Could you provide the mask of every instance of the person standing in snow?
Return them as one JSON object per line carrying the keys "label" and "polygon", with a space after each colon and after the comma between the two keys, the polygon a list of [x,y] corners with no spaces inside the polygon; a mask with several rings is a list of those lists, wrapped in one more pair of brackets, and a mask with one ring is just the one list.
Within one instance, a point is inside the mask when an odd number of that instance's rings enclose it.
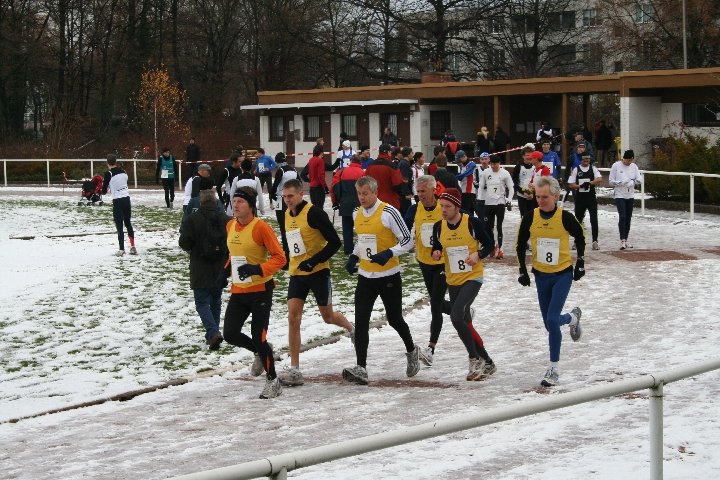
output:
{"label": "person standing in snow", "polygon": [[398,210],[392,206],[378,199],[378,183],[373,177],[364,176],[356,181],[356,188],[360,205],[355,211],[354,224],[358,239],[352,254],[348,258],[345,268],[349,274],[358,273],[355,295],[355,345],[357,365],[343,370],[343,378],[347,381],[364,385],[369,382],[366,368],[369,339],[369,323],[375,301],[379,295],[384,305],[389,325],[397,331],[405,345],[407,361],[406,375],[411,378],[419,372],[419,347],[414,343],[409,327],[402,315],[402,283],[398,256],[410,250],[412,246],[410,234]]}
{"label": "person standing in snow", "polygon": [[137,255],[135,244],[134,230],[131,223],[131,205],[127,181],[128,177],[125,171],[117,165],[116,155],[110,153],[107,157],[107,163],[109,170],[104,177],[102,191],[103,195],[110,191],[112,196],[113,217],[117,230],[119,249],[114,256],[125,256],[123,223],[127,229],[129,242],[131,246],[129,253],[132,255]]}
{"label": "person standing in snow", "polygon": [[622,159],[615,162],[611,168],[609,179],[609,183],[614,189],[614,196],[619,219],[618,224],[620,239],[620,250],[623,250],[634,247],[627,241],[629,234],[634,202],[634,192],[636,186],[643,183],[644,178],[637,165],[633,163],[634,159],[634,150],[626,150],[623,155]]}
{"label": "person standing in snow", "polygon": [[439,202],[443,218],[434,224],[432,236],[432,260],[443,260],[445,273],[450,299],[450,315],[452,323],[455,328],[469,355],[469,368],[466,381],[478,381],[483,380],[496,371],[496,367],[486,350],[482,339],[472,324],[474,311],[470,308],[482,285],[484,268],[482,260],[490,254],[494,245],[482,221],[466,212],[461,212],[461,195],[458,190],[450,188],[440,195]]}
{"label": "person standing in snow", "polygon": [[289,249],[289,270],[290,278],[287,293],[288,317],[288,339],[291,365],[278,374],[281,384],[285,386],[297,386],[305,384],[299,360],[301,342],[300,327],[304,307],[308,294],[312,291],[324,322],[341,327],[352,333],[353,326],[342,313],[333,310],[332,301],[332,284],[329,267],[329,259],[337,252],[341,245],[339,237],[326,212],[319,206],[308,203],[303,198],[302,183],[298,179],[288,181],[284,184],[283,198],[287,206],[285,214],[285,226]]}
{"label": "person standing in snow", "polygon": [[[558,207],[560,187],[556,179],[549,176],[535,178],[534,191],[538,206],[523,216],[518,231],[516,247],[520,275],[517,281],[523,286],[530,286],[531,282],[525,262],[525,251],[528,240],[532,245],[532,273],[534,274],[540,311],[548,334],[550,357],[550,363],[540,385],[547,387],[556,386],[559,382],[559,364],[562,337],[561,326],[569,324],[571,338],[575,341],[580,339],[582,332],[580,324],[581,312],[580,307],[574,307],[570,313],[561,313],[573,281],[578,281],[585,275],[584,262],[585,240],[584,230],[573,214]],[[574,237],[577,247],[577,259],[573,268],[568,236]]]}
{"label": "person standing in snow", "polygon": [[196,310],[205,329],[205,340],[210,350],[218,350],[223,340],[220,328],[222,291],[227,282],[223,266],[227,260],[227,248],[224,243],[226,235],[225,226],[231,218],[226,216],[218,206],[219,202],[210,179],[205,179],[209,187],[202,190],[199,196],[200,207],[188,217],[181,230],[179,246],[190,254],[190,286],[193,291]]}
{"label": "person standing in snow", "polygon": [[[234,216],[226,225],[227,243],[230,258],[227,263],[232,278],[231,295],[225,313],[223,335],[226,343],[250,350],[256,355],[251,370],[251,375],[258,376],[266,371],[266,383],[260,397],[264,399],[277,397],[282,391],[281,386],[276,374],[272,347],[266,340],[275,283],[273,276],[286,262],[285,256],[272,228],[265,222],[257,217],[256,203],[257,192],[249,187],[242,187],[235,191],[232,201]],[[244,323],[251,316],[251,338],[241,331]]]}
{"label": "person standing in snow", "polygon": [[478,198],[482,198],[485,202],[484,215],[483,220],[487,228],[490,235],[494,237],[493,230],[497,219],[497,242],[494,256],[498,259],[504,259],[504,253],[502,249],[503,241],[503,225],[505,210],[511,208],[510,198],[512,197],[513,187],[513,182],[511,176],[500,164],[500,158],[494,155],[490,157],[490,168],[484,170],[480,176],[478,187]]}
{"label": "person standing in snow", "polygon": [[168,209],[172,209],[174,200],[174,196],[175,190],[174,181],[176,173],[176,162],[174,157],[171,153],[169,147],[164,147],[162,153],[157,160],[156,171],[156,183],[160,184],[161,179],[164,191],[166,206]]}

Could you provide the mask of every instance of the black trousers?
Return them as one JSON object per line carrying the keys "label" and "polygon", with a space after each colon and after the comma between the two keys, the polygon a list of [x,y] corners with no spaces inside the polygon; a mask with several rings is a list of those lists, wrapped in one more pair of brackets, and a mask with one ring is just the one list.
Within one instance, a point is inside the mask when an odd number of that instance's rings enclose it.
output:
{"label": "black trousers", "polygon": [[475,213],[476,194],[472,193],[462,193],[461,198],[461,208],[470,214],[472,217]]}
{"label": "black trousers", "polygon": [[174,179],[170,178],[162,178],[162,185],[164,190],[166,206],[170,209],[171,202],[174,202],[175,193],[175,188]]}
{"label": "black trousers", "polygon": [[128,233],[128,237],[134,237],[134,231],[131,222],[131,207],[130,196],[113,200],[113,215],[118,237],[119,250],[124,250],[124,238],[123,223]]}
{"label": "black trousers", "polygon": [[468,281],[461,285],[449,285],[448,288],[451,306],[450,318],[461,340],[465,346],[470,358],[484,358],[487,354],[484,349],[484,345],[482,339],[473,326],[470,311],[470,306],[475,299],[481,287],[480,283],[473,281]]}
{"label": "black trousers", "polygon": [[518,202],[518,207],[520,214],[521,219],[527,212],[531,211],[537,207],[537,203],[535,199],[527,199],[520,195],[519,194],[517,198]]}
{"label": "black trousers", "polygon": [[502,248],[503,236],[502,224],[503,224],[506,206],[501,204],[499,205],[485,205],[485,218],[486,224],[492,238],[494,235],[492,231],[495,226],[495,222],[497,219],[497,244],[499,248]]}
{"label": "black trousers", "polygon": [[369,278],[359,275],[355,293],[355,347],[358,366],[366,367],[369,341],[369,323],[374,304],[379,295],[384,305],[389,325],[397,331],[404,343],[407,352],[414,350],[414,344],[408,324],[404,320],[402,312],[402,285],[400,272],[386,277],[376,278]]}
{"label": "black trousers", "polygon": [[[262,292],[244,293],[232,293],[225,312],[223,336],[228,343],[251,351],[259,355],[265,369],[268,378],[274,379],[276,375],[273,355],[266,339],[269,322],[272,301],[273,287],[273,280],[265,284],[266,290]],[[246,321],[252,314],[251,329],[252,338],[241,332]]]}
{"label": "black trousers", "polygon": [[445,299],[445,294],[447,290],[447,285],[444,270],[444,264],[434,265],[430,265],[418,262],[422,273],[424,282],[430,297],[431,314],[430,335],[429,343],[436,344],[442,329],[443,321],[443,313],[449,315],[451,311],[451,303]]}
{"label": "black trousers", "polygon": [[575,193],[575,216],[582,225],[586,211],[589,213],[592,237],[592,241],[598,241],[598,206],[596,196],[590,193]]}
{"label": "black trousers", "polygon": [[310,187],[309,192],[310,196],[310,200],[312,204],[317,206],[322,209],[324,206],[325,198],[325,194],[324,187],[320,186]]}

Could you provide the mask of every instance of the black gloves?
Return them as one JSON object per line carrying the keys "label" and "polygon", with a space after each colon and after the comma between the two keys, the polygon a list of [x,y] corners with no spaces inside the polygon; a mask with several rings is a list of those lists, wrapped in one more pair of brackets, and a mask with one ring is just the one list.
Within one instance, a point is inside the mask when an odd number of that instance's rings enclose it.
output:
{"label": "black gloves", "polygon": [[591,183],[587,182],[579,186],[581,190],[589,191],[590,189],[590,184]]}
{"label": "black gloves", "polygon": [[326,185],[324,188],[324,192],[325,194],[329,194],[330,192],[328,187]]}
{"label": "black gloves", "polygon": [[239,279],[242,281],[253,275],[262,275],[262,270],[260,265],[250,264],[246,264],[238,267],[237,271]]}
{"label": "black gloves", "polygon": [[512,211],[512,203],[509,201],[507,201],[505,205],[508,212]]}
{"label": "black gloves", "polygon": [[337,204],[333,204],[332,207],[332,209],[337,211],[338,209],[339,211],[339,205]]}
{"label": "black gloves", "polygon": [[269,197],[272,202],[277,201],[277,197],[276,193],[271,193],[273,192],[269,193]]}
{"label": "black gloves", "polygon": [[574,270],[573,279],[576,281],[580,280],[585,274],[584,263],[584,259],[580,258],[577,258]]}
{"label": "black gloves", "polygon": [[382,266],[386,264],[393,256],[393,252],[389,249],[382,251],[370,256],[370,260],[372,263],[376,263]]}
{"label": "black gloves", "polygon": [[529,275],[527,271],[527,268],[523,266],[524,267],[520,267],[519,271],[520,275],[518,278],[518,282],[523,286],[530,286],[531,283]]}
{"label": "black gloves", "polygon": [[312,272],[312,271],[316,265],[316,264],[312,262],[309,260],[305,260],[298,265],[299,270],[306,272]]}
{"label": "black gloves", "polygon": [[357,272],[358,270],[357,265],[359,261],[359,257],[357,255],[351,254],[349,256],[345,266],[346,271],[350,274],[358,273]]}

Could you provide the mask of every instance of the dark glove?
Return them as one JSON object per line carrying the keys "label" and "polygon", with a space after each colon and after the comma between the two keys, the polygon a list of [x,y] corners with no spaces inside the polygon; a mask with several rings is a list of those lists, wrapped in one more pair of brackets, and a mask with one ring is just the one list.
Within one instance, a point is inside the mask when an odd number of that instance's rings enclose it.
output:
{"label": "dark glove", "polygon": [[507,201],[505,205],[508,212],[512,211],[512,203],[509,201]]}
{"label": "dark glove", "polygon": [[393,252],[389,249],[382,251],[370,256],[370,260],[372,263],[376,263],[382,266],[386,264],[393,256]]}
{"label": "dark glove", "polygon": [[315,267],[317,265],[309,260],[305,260],[298,265],[299,270],[303,271],[304,272],[311,272]]}
{"label": "dark glove", "polygon": [[576,281],[580,280],[585,274],[584,264],[584,260],[582,259],[577,259],[574,270],[573,279]]}
{"label": "dark glove", "polygon": [[521,267],[520,270],[520,275],[518,278],[518,282],[523,286],[530,286],[531,283],[529,275],[526,268]]}
{"label": "dark glove", "polygon": [[351,254],[349,256],[345,266],[346,271],[350,274],[353,275],[351,274],[357,273],[358,270],[357,265],[360,259],[357,255]]}
{"label": "dark glove", "polygon": [[579,187],[582,188],[580,189],[587,191],[591,190],[590,189],[590,183],[585,183]]}
{"label": "dark glove", "polygon": [[332,209],[337,211],[338,209],[339,211],[339,205],[337,204],[333,204],[332,207]]}
{"label": "dark glove", "polygon": [[270,193],[269,196],[270,200],[274,202],[275,201],[277,201],[277,195],[274,193]]}
{"label": "dark glove", "polygon": [[245,264],[238,267],[237,271],[239,279],[242,281],[253,275],[262,275],[262,270],[260,265],[250,264]]}
{"label": "dark glove", "polygon": [[324,192],[325,194],[329,194],[330,192],[328,187],[326,185],[324,188]]}

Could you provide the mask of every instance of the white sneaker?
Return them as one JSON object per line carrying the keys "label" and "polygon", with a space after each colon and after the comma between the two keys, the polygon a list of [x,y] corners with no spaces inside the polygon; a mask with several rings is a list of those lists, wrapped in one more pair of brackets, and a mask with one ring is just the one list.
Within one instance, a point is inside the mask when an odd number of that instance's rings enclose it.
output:
{"label": "white sneaker", "polygon": [[592,250],[600,250],[599,246],[598,241],[593,241],[592,244]]}
{"label": "white sneaker", "polygon": [[625,241],[625,247],[626,249],[630,249],[634,248],[629,242]]}
{"label": "white sneaker", "polygon": [[132,246],[129,251],[129,254],[132,255],[137,255],[137,251],[135,246]]}
{"label": "white sneaker", "polygon": [[478,381],[483,379],[483,372],[485,365],[485,361],[482,359],[478,359],[470,358],[469,361],[469,371],[466,377],[466,381]]}
{"label": "white sneaker", "polygon": [[419,360],[424,364],[429,367],[431,367],[433,363],[433,352],[431,348],[429,347],[424,347],[426,348],[421,348],[419,352]]}
{"label": "white sneaker", "polygon": [[[256,352],[254,360],[250,370],[251,375],[256,377],[261,375],[265,370],[260,356]],[[268,342],[268,345],[271,351],[271,354],[274,355],[272,344]]]}
{"label": "white sneaker", "polygon": [[368,385],[368,377],[366,369],[360,365],[356,365],[356,366],[343,369],[342,374],[343,379],[349,382],[356,383],[362,385]]}
{"label": "white sneaker", "polygon": [[119,257],[121,257],[125,255],[127,253],[123,250],[118,250],[114,255],[114,256]]}
{"label": "white sneaker", "polygon": [[282,388],[279,379],[275,378],[276,379],[267,379],[266,383],[261,394],[260,394],[259,398],[264,399],[268,399],[275,398],[282,393]]}
{"label": "white sneaker", "polygon": [[621,240],[621,243],[620,250],[625,250],[627,248],[626,241],[627,240]]}
{"label": "white sneaker", "polygon": [[559,384],[559,374],[556,368],[550,366],[546,371],[546,372],[541,382],[541,386],[547,387],[551,387]]}
{"label": "white sneaker", "polygon": [[577,341],[581,338],[582,334],[582,328],[580,324],[580,320],[582,312],[580,307],[575,306],[570,313],[572,319],[570,323],[570,335],[573,341]]}
{"label": "white sneaker", "polygon": [[304,378],[299,368],[294,367],[290,366],[286,366],[278,375],[280,382],[283,386],[300,386],[304,384]]}
{"label": "white sneaker", "polygon": [[419,371],[420,367],[419,362],[419,355],[420,347],[416,344],[411,352],[406,352],[407,361],[407,365],[406,372],[407,377],[412,377],[416,375]]}
{"label": "white sneaker", "polygon": [[494,363],[490,364],[486,363],[485,364],[483,368],[481,378],[480,380],[484,380],[497,371],[496,365]]}

